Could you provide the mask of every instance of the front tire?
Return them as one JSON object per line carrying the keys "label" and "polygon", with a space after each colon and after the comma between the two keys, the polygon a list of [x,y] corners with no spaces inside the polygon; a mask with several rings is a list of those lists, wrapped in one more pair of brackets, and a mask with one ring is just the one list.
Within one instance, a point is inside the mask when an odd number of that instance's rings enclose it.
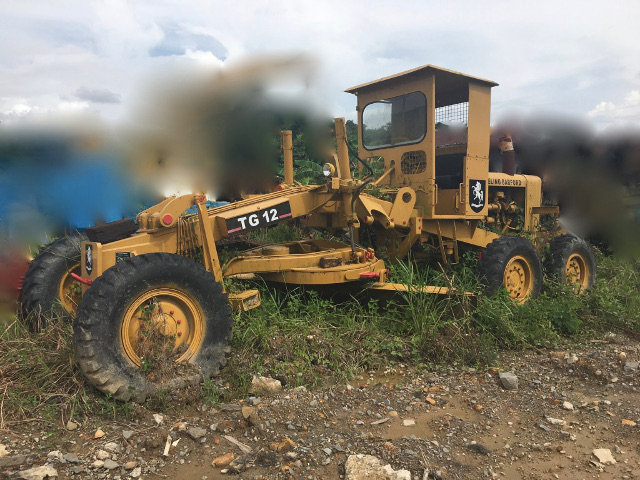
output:
{"label": "front tire", "polygon": [[483,250],[479,265],[479,271],[481,279],[485,286],[485,292],[489,295],[494,295],[502,286],[506,289],[510,297],[518,303],[524,303],[530,298],[538,296],[540,292],[542,281],[542,266],[539,255],[531,242],[522,237],[504,236],[494,240]]}
{"label": "front tire", "polygon": [[573,286],[578,293],[584,292],[593,286],[596,278],[596,262],[593,250],[589,243],[584,240],[568,234],[555,237],[550,243],[550,251],[549,260],[547,266],[547,271],[549,275],[560,283]]}
{"label": "front tire", "polygon": [[225,364],[232,326],[231,309],[219,283],[200,265],[182,256],[163,253],[154,253],[130,258],[105,271],[85,294],[74,323],[74,343],[78,362],[87,379],[102,392],[113,395],[116,399],[142,402],[148,395],[161,390],[169,391],[186,388],[212,376]]}
{"label": "front tire", "polygon": [[81,242],[87,239],[80,234],[68,236],[58,239],[43,247],[38,255],[31,262],[23,280],[20,297],[20,316],[28,325],[31,331],[38,331],[45,327],[49,320],[58,316],[74,318],[81,296],[80,284],[72,277],[71,273],[80,274],[81,250]]}

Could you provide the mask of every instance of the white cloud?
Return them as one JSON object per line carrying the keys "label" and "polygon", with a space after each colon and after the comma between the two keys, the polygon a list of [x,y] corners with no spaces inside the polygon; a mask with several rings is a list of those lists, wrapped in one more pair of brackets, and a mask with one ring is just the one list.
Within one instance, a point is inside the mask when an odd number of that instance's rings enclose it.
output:
{"label": "white cloud", "polygon": [[[543,107],[576,114],[592,110],[591,119],[601,119],[635,100],[622,98],[623,93],[638,89],[640,44],[637,40],[636,18],[640,17],[640,2],[625,2],[624,15],[605,2],[594,0],[540,1],[523,3],[498,0],[489,9],[484,3],[463,1],[406,0],[400,9],[378,0],[296,2],[277,0],[238,0],[231,2],[204,0],[160,0],[153,2],[70,0],[61,3],[42,0],[23,2],[7,2],[3,7],[3,34],[12,41],[0,44],[0,91],[4,96],[25,98],[24,104],[34,108],[55,109],[61,98],[68,98],[81,88],[116,92],[122,100],[121,104],[91,105],[110,118],[121,118],[146,85],[139,84],[161,66],[178,66],[183,62],[220,64],[223,56],[213,47],[207,47],[207,39],[226,53],[224,64],[248,55],[297,51],[313,54],[323,66],[323,103],[335,115],[351,115],[356,100],[353,96],[342,93],[345,88],[420,65],[430,63],[501,82],[494,92],[493,119],[512,107],[528,111]],[[150,50],[175,46],[175,58],[150,56]],[[169,24],[178,29],[173,37],[167,37]],[[612,95],[601,105],[603,90]]]}
{"label": "white cloud", "polygon": [[600,102],[591,110],[587,113],[587,117],[592,119],[600,126],[607,126],[619,124],[629,125],[630,124],[640,125],[640,90],[631,90],[618,102],[604,101]]}

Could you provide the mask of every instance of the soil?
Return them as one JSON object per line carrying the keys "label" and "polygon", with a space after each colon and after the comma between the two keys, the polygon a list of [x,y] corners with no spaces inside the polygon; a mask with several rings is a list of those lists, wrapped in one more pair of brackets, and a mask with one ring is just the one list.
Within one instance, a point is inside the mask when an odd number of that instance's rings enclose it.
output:
{"label": "soil", "polygon": [[[101,415],[73,420],[74,424],[47,425],[37,420],[13,424],[5,417],[0,439],[8,454],[0,459],[0,477],[19,478],[20,471],[48,464],[56,470],[59,478],[105,479],[156,478],[196,479],[343,479],[346,458],[354,454],[374,455],[394,469],[409,469],[412,478],[474,479],[489,478],[520,479],[640,479],[640,397],[638,390],[640,350],[634,341],[613,335],[564,352],[541,350],[501,355],[499,369],[447,368],[433,372],[417,372],[410,366],[398,365],[379,372],[368,372],[346,384],[310,391],[300,388],[238,400],[231,404],[211,406],[177,400],[161,413],[136,405],[129,421],[119,418],[123,407],[116,408],[116,419],[106,420]],[[505,389],[499,372],[511,372],[517,376],[517,390]],[[616,463],[603,463],[593,454],[594,449],[608,449]],[[212,466],[212,461],[233,452],[235,459],[231,466]],[[17,465],[7,467],[7,459],[16,459]],[[164,456],[168,436],[172,446]],[[106,435],[94,439],[99,428]]]}

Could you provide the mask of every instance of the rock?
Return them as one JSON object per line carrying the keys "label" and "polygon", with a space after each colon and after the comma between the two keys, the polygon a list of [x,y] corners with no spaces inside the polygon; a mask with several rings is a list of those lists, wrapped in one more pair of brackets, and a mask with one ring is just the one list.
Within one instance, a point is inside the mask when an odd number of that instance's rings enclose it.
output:
{"label": "rock", "polygon": [[4,444],[0,444],[0,458],[8,456],[9,454],[7,450],[5,445]]}
{"label": "rock", "polygon": [[102,438],[105,434],[105,432],[103,430],[99,429],[95,432],[94,437],[94,439]]}
{"label": "rock", "polygon": [[0,458],[0,468],[11,467],[22,465],[26,461],[27,457],[26,455],[15,455],[13,456],[8,456]]}
{"label": "rock", "polygon": [[59,450],[55,450],[53,451],[52,451],[47,454],[47,458],[51,459],[52,460],[63,461],[63,455]]}
{"label": "rock", "polygon": [[142,471],[141,467],[135,467],[130,474],[131,477],[134,478],[139,478],[141,475]]}
{"label": "rock", "polygon": [[66,453],[68,454],[64,454],[63,457],[64,461],[70,463],[80,463],[80,460],[76,454],[72,453]]}
{"label": "rock", "polygon": [[245,420],[250,424],[248,425],[254,426],[258,424],[259,422],[259,418],[257,413],[257,409],[253,407],[242,407],[242,415]]}
{"label": "rock", "polygon": [[379,459],[370,455],[350,455],[345,464],[345,480],[411,480],[411,475],[409,471],[405,470],[394,471],[390,465],[383,466]]}
{"label": "rock", "polygon": [[41,466],[25,470],[20,472],[18,478],[25,480],[42,480],[46,478],[51,478],[58,477],[58,473],[53,467],[49,466]]}
{"label": "rock", "polygon": [[119,453],[120,451],[120,446],[118,443],[114,442],[109,442],[104,445],[105,450],[107,450],[109,452],[115,453]]}
{"label": "rock", "polygon": [[124,465],[125,470],[132,470],[137,466],[137,462],[135,461],[128,461],[130,462],[126,462]]}
{"label": "rock", "polygon": [[96,460],[92,463],[92,467],[97,468],[95,469],[102,468],[104,465],[104,460]]}
{"label": "rock", "polygon": [[624,368],[625,372],[627,372],[632,373],[637,371],[639,367],[640,363],[640,362],[627,360],[625,363]]}
{"label": "rock", "polygon": [[103,450],[98,450],[96,453],[96,458],[99,460],[105,460],[109,458],[110,458],[110,454],[107,451]]}
{"label": "rock", "polygon": [[198,440],[203,437],[207,434],[207,432],[204,428],[196,427],[189,427],[187,431],[187,435],[194,440]]}
{"label": "rock", "polygon": [[119,467],[118,463],[110,459],[108,459],[104,461],[104,465],[103,466],[105,469],[112,470]]}
{"label": "rock", "polygon": [[287,437],[279,442],[275,442],[271,443],[269,448],[279,453],[283,453],[291,450],[297,445]]}
{"label": "rock", "polygon": [[229,453],[224,455],[216,458],[210,464],[214,467],[225,467],[231,464],[231,462],[235,459],[235,455],[231,452]]}
{"label": "rock", "polygon": [[622,419],[621,422],[622,425],[631,426],[636,426],[636,422],[633,421],[628,419]]}
{"label": "rock", "polygon": [[491,453],[490,449],[486,447],[483,445],[476,443],[471,443],[466,445],[466,448],[476,453],[483,455],[488,455]]}
{"label": "rock", "polygon": [[282,391],[282,385],[280,381],[272,378],[260,376],[254,376],[252,380],[252,390],[254,393],[265,394],[274,394]]}
{"label": "rock", "polygon": [[577,355],[573,354],[567,358],[567,364],[571,365],[576,363],[577,361],[578,363],[579,358]]}
{"label": "rock", "polygon": [[562,408],[566,410],[570,410],[570,411],[574,410],[574,408],[573,404],[567,401],[564,401],[562,405]]}
{"label": "rock", "polygon": [[325,448],[321,450],[327,455],[331,455],[332,454],[332,450],[329,448]]}
{"label": "rock", "polygon": [[132,439],[130,438],[134,435],[134,431],[128,430],[123,430],[122,433],[123,437],[127,440]]}
{"label": "rock", "polygon": [[403,426],[407,426],[407,427],[411,426],[415,426],[416,423],[414,419],[406,419],[404,420],[403,421]]}
{"label": "rock", "polygon": [[504,389],[509,390],[518,390],[518,379],[516,375],[511,372],[499,372],[499,378]]}
{"label": "rock", "polygon": [[546,421],[551,424],[554,425],[565,425],[566,423],[566,421],[561,419],[558,419],[550,417],[545,417]]}
{"label": "rock", "polygon": [[610,449],[594,449],[592,452],[595,457],[597,458],[600,463],[605,464],[615,464],[616,462],[611,453]]}
{"label": "rock", "polygon": [[78,424],[70,420],[69,420],[66,425],[67,430],[72,431],[76,430],[78,428]]}
{"label": "rock", "polygon": [[153,414],[153,418],[157,425],[158,425],[162,424],[163,420],[163,415],[159,414]]}

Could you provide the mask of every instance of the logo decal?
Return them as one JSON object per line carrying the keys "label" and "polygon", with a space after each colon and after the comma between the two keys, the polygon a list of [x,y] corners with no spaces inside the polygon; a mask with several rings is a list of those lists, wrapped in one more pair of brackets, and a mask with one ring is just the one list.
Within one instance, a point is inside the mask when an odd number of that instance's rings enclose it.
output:
{"label": "logo decal", "polygon": [[87,274],[91,275],[93,267],[92,262],[92,246],[87,244],[86,248],[85,267]]}
{"label": "logo decal", "polygon": [[479,213],[485,206],[486,180],[470,180],[469,185],[470,185],[469,194],[470,204],[471,208],[474,212]]}

